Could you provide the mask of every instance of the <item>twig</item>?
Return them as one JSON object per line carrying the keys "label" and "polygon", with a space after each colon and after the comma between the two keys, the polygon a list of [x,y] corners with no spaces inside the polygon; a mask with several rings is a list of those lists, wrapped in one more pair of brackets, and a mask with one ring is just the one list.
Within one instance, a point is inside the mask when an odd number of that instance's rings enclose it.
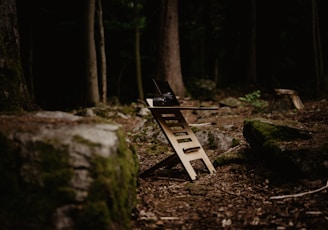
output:
{"label": "twig", "polygon": [[221,191],[230,195],[236,196],[240,196],[240,194],[233,193],[225,190],[221,188],[216,188],[219,189]]}
{"label": "twig", "polygon": [[169,177],[165,177],[159,176],[155,178],[158,178],[156,179],[163,180],[168,180],[180,182],[186,181],[186,179],[175,178]]}
{"label": "twig", "polygon": [[167,216],[169,217],[160,217],[161,220],[178,220],[181,218],[177,217],[171,217]]}
{"label": "twig", "polygon": [[225,154],[233,151],[242,147],[244,146],[241,144],[238,145],[230,148],[228,150],[220,154]]}
{"label": "twig", "polygon": [[196,124],[187,124],[192,127],[197,127],[204,126],[213,125],[213,123],[200,123]]}
{"label": "twig", "polygon": [[298,197],[306,195],[315,193],[319,192],[328,188],[328,179],[326,185],[318,189],[313,190],[306,192],[295,194],[288,195],[274,196],[270,197],[270,199],[278,199],[291,198]]}

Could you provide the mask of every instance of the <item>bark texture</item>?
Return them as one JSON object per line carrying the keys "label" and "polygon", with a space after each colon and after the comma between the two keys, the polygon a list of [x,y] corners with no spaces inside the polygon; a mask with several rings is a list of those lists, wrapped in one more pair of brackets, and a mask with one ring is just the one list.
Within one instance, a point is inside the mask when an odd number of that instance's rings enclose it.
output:
{"label": "bark texture", "polygon": [[185,92],[185,87],[183,81],[181,70],[180,55],[179,39],[178,18],[178,0],[160,0],[161,7],[160,24],[159,59],[158,74],[158,78],[168,81],[174,92],[177,96],[184,96]]}
{"label": "bark texture", "polygon": [[27,110],[32,109],[32,103],[28,92],[26,83],[24,78],[20,56],[20,49],[17,19],[16,0],[4,0],[0,2],[0,76],[0,111],[17,110],[25,109]]}
{"label": "bark texture", "polygon": [[85,29],[84,27],[85,49],[85,64],[86,92],[86,106],[93,106],[99,103],[100,99],[99,94],[98,84],[97,63],[96,51],[94,34],[95,12],[95,0],[85,0],[85,12],[84,19],[85,19],[84,23]]}
{"label": "bark texture", "polygon": [[97,51],[99,59],[98,64],[98,73],[100,85],[100,101],[105,104],[107,101],[107,65],[106,61],[105,42],[104,28],[103,21],[103,12],[102,7],[101,0],[97,0],[96,5],[96,15],[97,35]]}

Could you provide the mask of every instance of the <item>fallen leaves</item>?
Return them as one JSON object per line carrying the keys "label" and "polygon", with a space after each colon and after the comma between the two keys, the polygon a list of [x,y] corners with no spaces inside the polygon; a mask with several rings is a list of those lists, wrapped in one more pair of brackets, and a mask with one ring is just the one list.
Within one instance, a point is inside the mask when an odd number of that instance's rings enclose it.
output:
{"label": "fallen leaves", "polygon": [[[202,167],[196,167],[200,176],[198,180],[190,182],[186,173],[180,164],[171,169],[159,169],[147,178],[139,180],[138,193],[138,203],[134,212],[135,218],[132,223],[132,229],[136,230],[153,229],[266,229],[321,229],[326,227],[328,223],[328,212],[327,208],[328,202],[326,188],[307,196],[293,197],[286,199],[269,199],[278,194],[296,194],[317,189],[325,185],[326,180],[315,179],[315,181],[291,178],[272,171],[260,162],[234,163],[217,167],[217,172],[212,175],[202,171]],[[247,144],[242,137],[243,120],[251,115],[244,107],[242,111],[237,108],[219,108],[219,115],[185,113],[186,119],[192,123],[211,123],[207,128],[220,130],[225,134],[240,140],[240,145],[230,151],[247,151]],[[305,126],[318,129],[320,128],[310,123],[313,118],[315,123],[321,124],[320,129],[324,129],[327,122],[327,110],[320,109],[320,116],[315,113],[306,110],[301,113],[292,112],[263,114],[264,117],[269,116],[276,119],[284,119],[285,115],[301,121]],[[140,156],[141,170],[146,169],[160,160],[161,155],[154,156],[145,152],[145,147],[151,140],[142,140],[145,142],[139,142],[137,151]],[[205,149],[210,159],[214,160],[222,152]],[[320,105],[316,105],[313,110],[317,111]],[[230,125],[234,127],[231,129],[224,128]]]}

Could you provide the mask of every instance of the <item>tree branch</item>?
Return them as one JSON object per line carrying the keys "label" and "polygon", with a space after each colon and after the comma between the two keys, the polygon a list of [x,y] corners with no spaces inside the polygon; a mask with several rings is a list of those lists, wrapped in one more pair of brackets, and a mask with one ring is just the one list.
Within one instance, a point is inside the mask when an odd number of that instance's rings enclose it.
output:
{"label": "tree branch", "polygon": [[278,199],[291,198],[298,197],[306,195],[315,193],[319,192],[328,188],[328,180],[326,184],[326,185],[318,189],[296,194],[287,195],[275,196],[270,197],[270,199]]}

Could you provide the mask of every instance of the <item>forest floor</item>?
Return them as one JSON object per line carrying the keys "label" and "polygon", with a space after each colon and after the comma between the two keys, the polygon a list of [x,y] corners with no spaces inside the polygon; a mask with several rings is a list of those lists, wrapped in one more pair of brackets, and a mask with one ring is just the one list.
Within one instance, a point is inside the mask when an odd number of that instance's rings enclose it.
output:
{"label": "forest floor", "polygon": [[[137,197],[138,201],[133,214],[132,229],[220,229],[326,229],[328,225],[328,188],[320,191],[290,198],[272,199],[273,196],[296,194],[315,190],[326,186],[328,175],[316,178],[293,177],[284,172],[268,168],[265,164],[260,161],[253,162],[232,163],[222,166],[215,166],[216,173],[210,174],[202,167],[195,166],[199,178],[194,181],[190,181],[187,174],[180,164],[171,169],[158,169],[147,177],[138,179]],[[242,134],[244,120],[253,117],[262,117],[277,120],[283,120],[287,119],[300,122],[304,128],[318,134],[318,140],[314,140],[318,145],[327,140],[328,128],[328,113],[326,100],[318,101],[303,101],[305,108],[302,112],[292,109],[277,111],[254,111],[252,107],[221,107],[216,101],[209,102],[205,105],[220,106],[217,112],[202,112],[184,111],[184,115],[188,123],[212,123],[208,128],[220,130],[226,135],[239,140],[239,145],[233,151],[252,151]],[[141,119],[138,115],[127,119],[118,119],[127,132],[140,158],[140,172],[144,171],[158,162],[173,152],[152,153],[150,149],[158,150],[159,146],[152,138],[138,139],[135,127],[140,125]],[[212,162],[224,151],[203,148]],[[183,101],[185,105],[198,105],[196,101]],[[150,115],[148,119],[152,119]]]}

